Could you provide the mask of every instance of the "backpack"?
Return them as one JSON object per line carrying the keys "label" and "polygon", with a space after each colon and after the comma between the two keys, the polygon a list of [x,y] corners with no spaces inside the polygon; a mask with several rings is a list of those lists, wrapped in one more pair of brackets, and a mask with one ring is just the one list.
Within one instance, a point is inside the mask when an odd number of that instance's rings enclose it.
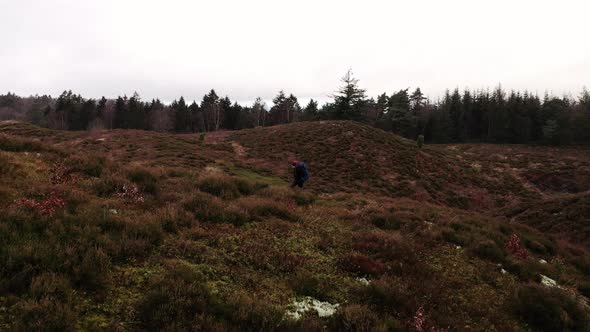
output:
{"label": "backpack", "polygon": [[301,162],[300,165],[302,167],[303,171],[303,180],[306,181],[309,179],[310,175],[308,170],[304,162]]}

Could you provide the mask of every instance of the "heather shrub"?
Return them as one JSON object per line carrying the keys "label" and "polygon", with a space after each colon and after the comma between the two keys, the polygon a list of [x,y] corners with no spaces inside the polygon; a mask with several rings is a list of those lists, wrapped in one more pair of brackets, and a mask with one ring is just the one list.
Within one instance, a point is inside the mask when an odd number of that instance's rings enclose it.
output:
{"label": "heather shrub", "polygon": [[77,313],[70,304],[61,302],[53,298],[47,297],[37,300],[26,300],[19,303],[16,309],[16,319],[14,323],[15,330],[20,331],[76,331]]}
{"label": "heather shrub", "polygon": [[188,199],[183,202],[184,209],[192,213],[199,221],[217,223],[230,223],[236,225],[241,225],[251,220],[248,211],[241,206],[232,205],[225,207],[223,202],[219,198],[205,193],[199,192],[195,193]]}
{"label": "heather shrub", "polygon": [[450,228],[444,227],[441,231],[441,235],[444,241],[458,245],[463,246],[466,244],[466,240],[457,233],[457,232]]}
{"label": "heather shrub", "polygon": [[342,256],[340,260],[340,265],[344,271],[353,273],[359,276],[378,276],[384,273],[387,269],[386,265],[381,262],[363,254],[353,253]]}
{"label": "heather shrub", "polygon": [[364,332],[375,331],[379,320],[378,316],[365,305],[353,304],[345,306],[339,310],[336,315],[331,321],[331,329],[335,331],[360,332]]}
{"label": "heather shrub", "polygon": [[298,295],[305,296],[310,296],[318,299],[324,301],[330,300],[330,294],[333,290],[333,285],[327,275],[323,274],[314,273],[307,270],[300,270],[290,276],[289,283],[291,287]]}
{"label": "heather shrub", "polygon": [[240,194],[245,195],[250,195],[255,193],[263,189],[268,187],[268,184],[267,184],[260,182],[256,182],[235,177],[231,177],[231,181],[235,184]]}
{"label": "heather shrub", "polygon": [[144,168],[135,168],[128,171],[128,179],[137,185],[140,191],[149,194],[154,195],[158,194],[159,187],[158,186],[158,179],[153,173],[148,170]]}
{"label": "heather shrub", "polygon": [[570,259],[570,261],[579,271],[583,273],[587,276],[590,276],[590,258],[586,255],[582,255],[584,256],[580,256]]}
{"label": "heather shrub", "polygon": [[522,281],[529,281],[537,279],[538,274],[534,264],[532,261],[525,261],[513,258],[507,258],[504,262],[504,268],[510,273],[515,275]]}
{"label": "heather shrub", "polygon": [[195,217],[201,221],[206,222],[219,222],[223,221],[223,211],[224,207],[222,202],[216,197],[209,194],[204,193],[200,192],[194,192],[192,196],[185,200],[182,204],[184,209],[194,214]]}
{"label": "heather shrub", "polygon": [[402,224],[391,215],[381,214],[382,215],[377,215],[372,217],[371,222],[377,227],[384,230],[399,230]]}
{"label": "heather shrub", "polygon": [[267,186],[266,184],[251,181],[225,175],[213,175],[202,178],[198,183],[197,186],[199,190],[224,199],[233,199],[243,195],[250,195]]}
{"label": "heather shrub", "polygon": [[173,330],[204,330],[209,327],[202,323],[214,323],[208,313],[213,301],[213,296],[200,275],[193,271],[190,267],[178,263],[168,264],[167,275],[154,277],[150,283],[148,292],[140,302],[137,309],[139,320],[145,329],[150,331]]}
{"label": "heather shrub", "polygon": [[72,291],[69,279],[62,275],[50,272],[41,274],[33,278],[31,284],[29,293],[34,299],[38,300],[47,297],[64,302],[68,302],[72,296]]}
{"label": "heather shrub", "polygon": [[9,159],[4,156],[5,155],[0,154],[0,176],[4,176],[10,173],[14,170],[14,165],[10,163]]}
{"label": "heather shrub", "polygon": [[28,139],[17,138],[13,137],[9,137],[5,135],[0,135],[0,150],[14,152],[38,152],[46,150],[46,147],[40,142]]}
{"label": "heather shrub", "polygon": [[275,329],[281,322],[284,313],[277,308],[267,304],[241,292],[229,294],[226,299],[212,293],[206,283],[203,276],[197,273],[191,268],[180,263],[174,262],[167,264],[167,271],[165,275],[156,277],[152,279],[149,286],[150,290],[138,305],[138,318],[145,329],[150,331],[171,330],[192,330],[223,331],[228,330],[265,331]]}
{"label": "heather shrub", "polygon": [[105,176],[94,180],[91,185],[93,191],[97,196],[102,197],[107,197],[113,195],[119,191],[127,182],[123,179],[115,175],[111,174],[112,175]]}
{"label": "heather shrub", "polygon": [[78,248],[72,247],[63,248],[60,254],[64,256],[59,258],[59,262],[64,262],[64,268],[75,285],[92,291],[103,290],[109,282],[111,262],[110,257],[105,253],[103,249],[90,246],[84,249],[81,244]]}
{"label": "heather shrub", "polygon": [[246,209],[251,216],[261,221],[266,217],[274,217],[289,221],[298,221],[299,219],[297,215],[292,210],[293,207],[285,206],[282,202],[280,203],[275,200],[257,197],[248,197],[238,200],[238,205]]}
{"label": "heather shrub", "polygon": [[160,244],[164,237],[164,233],[162,226],[157,218],[148,214],[138,218],[124,221],[123,235],[127,237],[127,238],[140,239],[144,240],[152,246]]}
{"label": "heather shrub", "polygon": [[579,293],[588,298],[590,298],[590,282],[581,282],[583,283],[579,284],[577,288]]}
{"label": "heather shrub", "polygon": [[281,330],[281,325],[283,322],[284,312],[278,307],[267,303],[263,300],[258,299],[243,291],[238,291],[228,295],[227,297],[217,302],[215,306],[216,314],[217,318],[228,322],[225,324],[231,326],[230,330],[249,331],[266,331]]}
{"label": "heather shrub", "polygon": [[194,218],[188,212],[173,205],[169,205],[158,210],[154,213],[155,217],[159,222],[163,230],[169,233],[177,233],[180,229],[189,227],[193,224]]}
{"label": "heather shrub", "polygon": [[227,176],[213,175],[215,176],[208,176],[201,179],[197,184],[198,189],[203,192],[222,198],[227,199],[232,199],[240,196],[240,192],[236,183]]}
{"label": "heather shrub", "polygon": [[588,312],[573,298],[562,290],[555,288],[551,288],[535,285],[525,286],[518,290],[511,302],[514,311],[517,315],[531,326],[539,331],[583,331],[590,325],[590,317]]}
{"label": "heather shrub", "polygon": [[14,199],[12,195],[14,194],[6,188],[0,188],[0,206],[9,205]]}
{"label": "heather shrub", "polygon": [[381,231],[375,231],[373,232],[360,234],[354,237],[352,245],[356,251],[369,254],[374,257],[382,258],[386,260],[411,260],[415,255],[408,239],[404,238],[398,234]]}
{"label": "heather shrub", "polygon": [[106,159],[95,155],[89,155],[82,157],[76,157],[65,160],[65,165],[72,168],[72,170],[76,172],[80,172],[88,176],[93,177],[100,177],[106,165]]}
{"label": "heather shrub", "polygon": [[260,188],[262,189],[259,193],[260,196],[265,197],[272,198],[278,201],[293,201],[296,205],[301,206],[309,205],[315,202],[316,196],[312,192],[299,190],[294,190],[286,186],[273,186],[266,188]]}
{"label": "heather shrub", "polygon": [[412,303],[412,293],[400,280],[384,276],[379,279],[375,280],[365,287],[360,288],[360,297],[368,304],[383,311],[388,311],[392,309],[400,312],[404,311],[405,307]]}
{"label": "heather shrub", "polygon": [[226,207],[223,212],[222,217],[223,222],[232,224],[238,226],[242,225],[252,220],[250,215],[247,210],[239,206],[233,204]]}
{"label": "heather shrub", "polygon": [[503,251],[494,241],[490,240],[483,240],[473,244],[469,247],[469,251],[472,255],[488,260],[495,262],[503,262],[505,255]]}
{"label": "heather shrub", "polygon": [[421,149],[423,147],[424,143],[424,135],[419,135],[417,141],[417,147]]}

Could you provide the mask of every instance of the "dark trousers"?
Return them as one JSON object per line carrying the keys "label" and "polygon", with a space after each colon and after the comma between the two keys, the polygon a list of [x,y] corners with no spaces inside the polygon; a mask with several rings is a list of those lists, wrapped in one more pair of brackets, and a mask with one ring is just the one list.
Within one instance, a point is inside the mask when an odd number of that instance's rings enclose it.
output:
{"label": "dark trousers", "polygon": [[296,186],[300,187],[301,188],[302,188],[305,181],[300,179],[296,179],[296,181],[295,179],[291,185],[292,188]]}

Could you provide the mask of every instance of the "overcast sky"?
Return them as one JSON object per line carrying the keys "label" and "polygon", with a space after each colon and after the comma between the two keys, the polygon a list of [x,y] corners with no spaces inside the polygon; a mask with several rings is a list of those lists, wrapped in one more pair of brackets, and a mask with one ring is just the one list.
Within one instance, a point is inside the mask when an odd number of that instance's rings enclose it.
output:
{"label": "overcast sky", "polygon": [[370,96],[418,85],[428,96],[437,97],[446,89],[495,87],[499,82],[507,89],[525,89],[543,94],[546,90],[558,95],[570,92],[577,96],[584,86],[590,86],[590,0],[500,0],[490,1],[470,0],[354,1],[332,0],[221,0],[195,1],[171,0],[161,1],[139,0],[0,0],[0,93],[11,91],[21,95],[38,94],[58,95],[63,90],[70,89],[87,97],[129,95],[136,91],[145,99],[157,97],[168,102],[182,95],[188,100],[199,99],[211,88],[233,100],[246,102],[258,96],[270,100],[281,88],[305,101],[309,98],[324,99],[338,87],[340,78],[350,67]]}

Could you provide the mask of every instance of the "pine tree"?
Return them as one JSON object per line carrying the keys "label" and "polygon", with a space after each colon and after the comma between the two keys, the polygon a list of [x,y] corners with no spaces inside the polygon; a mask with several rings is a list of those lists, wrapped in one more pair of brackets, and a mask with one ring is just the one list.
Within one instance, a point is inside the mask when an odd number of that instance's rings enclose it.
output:
{"label": "pine tree", "polygon": [[312,121],[317,119],[318,117],[318,102],[311,98],[309,102],[306,106],[303,111],[303,116],[302,120],[307,121]]}
{"label": "pine tree", "polygon": [[184,98],[181,96],[179,100],[174,102],[170,105],[173,110],[175,115],[174,126],[174,130],[177,132],[189,132],[191,127],[191,119],[189,110]]}
{"label": "pine tree", "polygon": [[208,94],[204,96],[201,105],[203,111],[205,122],[205,131],[216,131],[220,128],[222,121],[222,108],[220,104],[220,99],[213,88]]}
{"label": "pine tree", "polygon": [[128,128],[127,109],[127,98],[126,96],[122,97],[119,96],[116,101],[115,103],[114,116],[114,128],[120,128],[124,129]]}
{"label": "pine tree", "polygon": [[355,79],[350,68],[341,80],[343,84],[334,96],[333,110],[335,119],[351,120],[361,121],[364,117],[366,102],[365,90],[358,88],[358,79]]}

